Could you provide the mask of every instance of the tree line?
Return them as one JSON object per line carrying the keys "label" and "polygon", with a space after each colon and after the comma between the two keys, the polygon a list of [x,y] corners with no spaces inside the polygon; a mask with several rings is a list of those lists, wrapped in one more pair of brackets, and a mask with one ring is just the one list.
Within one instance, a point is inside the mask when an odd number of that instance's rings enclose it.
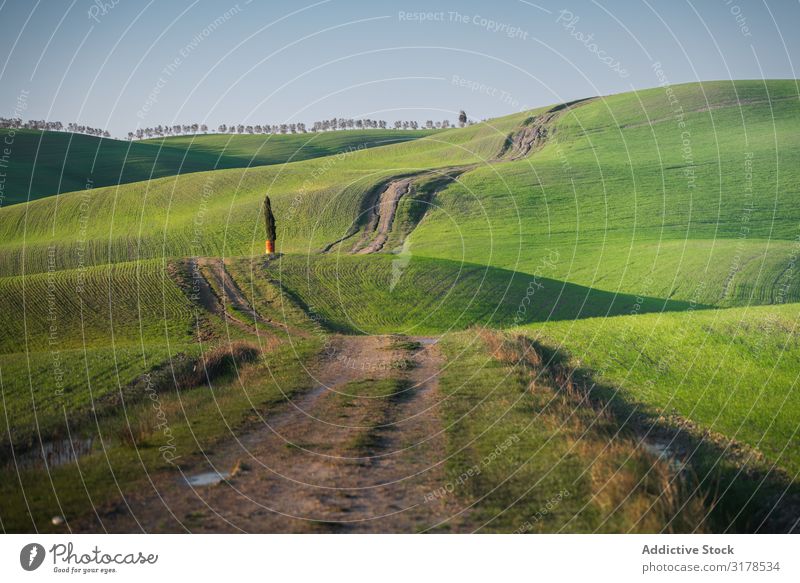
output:
{"label": "tree line", "polygon": [[65,131],[73,133],[78,133],[101,137],[111,138],[111,134],[108,131],[93,127],[75,123],[69,123],[65,125],[59,121],[33,120],[22,121],[20,118],[10,118],[0,117],[0,128],[23,129],[28,129],[46,131]]}
{"label": "tree line", "polygon": [[[332,118],[328,120],[316,121],[308,127],[304,123],[258,124],[249,125],[241,124],[220,124],[215,131],[220,134],[301,134],[311,132],[322,132],[338,130],[389,129],[389,123],[384,120],[344,118]],[[0,128],[30,129],[49,131],[64,131],[108,138],[112,136],[108,131],[74,123],[65,125],[58,121],[30,120],[24,122],[17,118],[0,118]],[[160,125],[153,127],[138,128],[127,133],[127,140],[137,140],[150,138],[209,133],[209,125],[195,123],[191,124]],[[440,121],[428,120],[421,125],[415,120],[395,120],[391,127],[396,130],[415,130],[421,127],[428,129],[446,129],[454,127],[449,120],[445,119]],[[475,122],[469,121],[462,110],[459,114],[458,126],[470,125]]]}
{"label": "tree line", "polygon": [[[422,125],[414,120],[397,120],[390,126],[387,121],[383,120],[344,118],[330,118],[332,119],[313,122],[310,127],[303,123],[263,124],[220,124],[215,131],[219,134],[302,134],[312,132],[322,132],[338,130],[387,129],[391,128],[399,130],[415,130],[421,127],[428,129],[446,129],[454,127],[449,120],[436,121],[428,120]],[[161,126],[140,128],[127,134],[129,140],[178,135],[204,134],[209,132],[208,126],[204,124]],[[459,125],[466,125],[466,122],[460,122]]]}

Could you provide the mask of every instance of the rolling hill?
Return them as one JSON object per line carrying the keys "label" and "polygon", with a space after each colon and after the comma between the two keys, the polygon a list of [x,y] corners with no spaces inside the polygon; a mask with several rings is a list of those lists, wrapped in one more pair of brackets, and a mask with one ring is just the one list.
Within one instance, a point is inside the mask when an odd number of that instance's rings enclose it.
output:
{"label": "rolling hill", "polygon": [[425,130],[394,131],[388,130],[370,130],[338,131],[315,134],[265,135],[217,135],[211,134],[171,137],[130,142],[71,133],[0,129],[0,139],[13,142],[5,170],[2,207],[63,193],[135,182],[201,171],[278,164],[307,159],[416,139],[433,132]]}
{"label": "rolling hill", "polygon": [[[482,461],[498,443],[515,438],[513,452],[468,484],[466,498],[486,528],[507,532],[522,527],[506,510],[519,499],[533,513],[549,500],[546,494],[572,483],[575,497],[533,530],[623,531],[792,529],[786,521],[767,521],[773,508],[792,508],[798,493],[798,334],[800,230],[800,98],[795,80],[693,83],[557,104],[457,129],[434,132],[341,132],[308,136],[205,136],[127,143],[20,134],[40,192],[61,193],[0,209],[0,322],[8,333],[0,343],[0,374],[5,418],[23,420],[4,427],[25,452],[36,445],[36,425],[43,440],[111,431],[109,451],[129,476],[135,463],[162,468],[152,445],[135,461],[119,411],[102,408],[104,418],[90,420],[97,399],[135,395],[142,375],[171,370],[175,361],[202,369],[204,354],[248,343],[259,355],[192,386],[166,383],[160,393],[187,453],[223,439],[235,424],[265,416],[333,359],[325,351],[336,338],[386,335],[389,350],[418,354],[429,335],[441,337],[442,430],[452,479]],[[277,218],[279,255],[264,257],[261,204],[268,193]],[[108,469],[97,451],[88,457],[93,495],[108,499]],[[95,157],[104,161],[105,178],[80,191]],[[395,398],[407,377],[369,378]],[[664,459],[679,457],[689,470],[676,480]],[[14,511],[14,521],[41,523],[41,512]],[[51,395],[56,350],[63,394]],[[60,468],[59,489],[75,482],[74,469]],[[20,507],[21,492],[11,483],[1,493]],[[708,522],[683,515],[686,508],[708,513]],[[369,392],[362,379],[348,379],[348,385]],[[71,176],[61,178],[68,146]],[[626,492],[634,493],[635,506],[625,508]],[[156,442],[151,426],[140,441]],[[380,443],[372,433],[358,443]],[[664,505],[663,493],[681,508]],[[542,479],[547,490],[530,491]]]}

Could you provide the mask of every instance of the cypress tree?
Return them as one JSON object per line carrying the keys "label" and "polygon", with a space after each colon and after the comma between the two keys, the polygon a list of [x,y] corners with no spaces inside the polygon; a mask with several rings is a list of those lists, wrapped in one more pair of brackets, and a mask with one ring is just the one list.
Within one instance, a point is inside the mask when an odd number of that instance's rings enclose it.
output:
{"label": "cypress tree", "polygon": [[266,196],[264,203],[264,212],[266,231],[266,239],[270,241],[276,241],[276,222],[271,207],[271,202],[269,196]]}

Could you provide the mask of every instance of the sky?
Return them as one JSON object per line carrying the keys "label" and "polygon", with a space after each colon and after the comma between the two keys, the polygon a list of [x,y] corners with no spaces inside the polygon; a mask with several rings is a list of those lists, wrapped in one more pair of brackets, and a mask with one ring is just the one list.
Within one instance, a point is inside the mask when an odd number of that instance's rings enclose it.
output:
{"label": "sky", "polygon": [[455,120],[461,108],[473,119],[484,119],[579,98],[650,88],[659,84],[655,63],[671,83],[728,79],[797,78],[800,54],[800,2],[796,0],[661,0],[532,2],[524,0],[466,1],[230,0],[0,0],[0,116],[83,123],[121,136],[138,127],[199,123],[215,128],[220,124],[279,124],[342,117],[384,119]]}

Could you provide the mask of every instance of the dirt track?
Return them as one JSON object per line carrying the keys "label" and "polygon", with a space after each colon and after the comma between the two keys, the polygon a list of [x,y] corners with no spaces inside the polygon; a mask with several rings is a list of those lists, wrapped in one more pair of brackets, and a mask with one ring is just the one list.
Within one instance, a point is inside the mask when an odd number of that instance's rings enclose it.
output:
{"label": "dirt track", "polygon": [[[360,234],[356,243],[346,248],[350,254],[369,254],[382,251],[392,232],[394,220],[400,200],[414,192],[416,182],[433,173],[429,172],[421,172],[414,176],[398,178],[382,184],[368,194],[365,199],[366,206],[361,215],[345,235],[323,247],[320,252],[327,253]],[[508,135],[505,143],[495,157],[485,161],[485,164],[520,160],[543,147],[552,136],[555,130],[555,121],[573,108],[591,102],[592,98],[563,103],[528,119],[514,132]],[[448,178],[445,184],[477,166],[472,164],[439,168],[437,175]],[[362,217],[366,217],[366,222],[361,223]]]}
{"label": "dirt track", "polygon": [[[156,487],[132,494],[100,510],[101,527],[95,518],[77,526],[79,530],[106,529],[111,532],[314,532],[414,532],[434,527],[457,513],[450,500],[429,496],[446,482],[442,465],[445,443],[437,413],[438,381],[441,357],[435,344],[424,344],[417,348],[398,347],[390,337],[336,337],[309,383],[309,390],[267,415],[263,424],[232,436],[209,455],[184,468],[185,478],[174,472],[151,476]],[[344,407],[338,391],[346,391],[347,382],[368,379],[375,381],[393,376],[408,381],[407,388],[394,398],[351,399]],[[216,484],[192,486],[186,481],[209,472],[227,474],[236,466],[233,476]],[[368,449],[353,450],[352,444],[369,431]],[[395,363],[406,358],[415,364],[410,370],[398,371]],[[374,425],[376,412],[382,421]],[[451,521],[447,528],[458,529]]]}
{"label": "dirt track", "polygon": [[281,322],[277,322],[263,317],[252,307],[225,267],[223,260],[215,258],[192,258],[187,260],[188,267],[196,300],[203,309],[222,318],[230,324],[246,332],[258,335],[258,326],[285,333],[289,332],[293,335],[301,337],[308,337],[307,333]]}
{"label": "dirt track", "polygon": [[[373,214],[365,229],[362,237],[351,252],[358,254],[366,254],[378,252],[382,249],[390,233],[400,199],[411,191],[412,185],[412,178],[408,178],[391,182],[380,195],[378,204],[373,209]],[[375,235],[370,242],[370,235]]]}

